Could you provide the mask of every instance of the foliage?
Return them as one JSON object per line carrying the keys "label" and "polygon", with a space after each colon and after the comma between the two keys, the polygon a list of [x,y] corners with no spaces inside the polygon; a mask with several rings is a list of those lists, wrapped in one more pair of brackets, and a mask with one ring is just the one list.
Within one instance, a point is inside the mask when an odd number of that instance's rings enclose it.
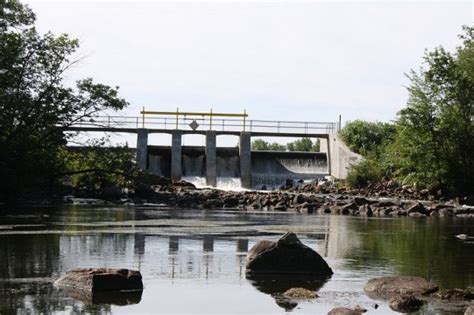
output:
{"label": "foliage", "polygon": [[352,151],[364,155],[368,154],[381,146],[385,143],[393,140],[396,129],[394,124],[378,122],[369,122],[360,120],[356,120],[346,124],[340,132],[340,136]]}
{"label": "foliage", "polygon": [[127,145],[111,147],[104,138],[99,140],[90,140],[85,147],[78,147],[61,150],[62,158],[65,162],[66,170],[65,174],[73,188],[77,191],[84,191],[90,193],[99,193],[106,188],[115,187],[128,187],[131,179],[136,176],[136,171],[134,163],[134,152]]}
{"label": "foliage", "polygon": [[367,160],[349,172],[349,181],[352,185],[359,186],[372,181],[389,177],[397,179],[402,183],[420,188],[441,189],[447,194],[474,194],[474,27],[464,27],[465,34],[461,35],[462,44],[453,54],[440,47],[425,54],[423,67],[418,72],[412,71],[407,75],[411,82],[408,88],[409,99],[406,107],[400,111],[394,126],[358,121],[349,124],[342,130],[341,135],[350,148],[365,155]]}
{"label": "foliage", "polygon": [[379,182],[384,179],[384,171],[379,161],[376,157],[371,157],[363,160],[349,169],[346,181],[351,187],[356,188],[362,188],[370,184]]}
{"label": "foliage", "polygon": [[66,144],[67,138],[63,131],[67,127],[75,125],[80,118],[93,116],[105,109],[119,110],[125,107],[128,103],[118,96],[117,88],[95,83],[89,78],[77,82],[74,88],[63,85],[64,74],[73,65],[78,62],[70,57],[78,49],[78,41],[63,34],[56,36],[50,33],[43,35],[38,34],[34,26],[35,16],[30,9],[16,0],[8,0],[0,3],[0,145],[1,149],[0,154],[0,199],[14,199],[25,190],[38,188],[53,183],[64,166],[59,149]]}
{"label": "foliage", "polygon": [[460,36],[463,41],[463,46],[458,47],[454,53],[447,52],[441,46],[425,54],[424,61],[425,67],[418,73],[411,71],[408,76],[412,83],[408,88],[410,97],[406,108],[400,111],[397,123],[398,127],[398,133],[391,150],[397,154],[390,154],[397,171],[397,176],[407,182],[431,188],[442,188],[449,192],[466,193],[474,193],[474,28],[464,27],[465,34]]}
{"label": "foliage", "polygon": [[302,138],[302,139],[291,142],[285,145],[274,142],[272,143],[259,139],[252,141],[252,150],[257,150],[278,151],[293,151],[316,152],[320,152],[320,140],[318,139],[313,143],[311,139],[307,138]]}
{"label": "foliage", "polygon": [[268,142],[261,139],[257,139],[253,141],[252,142],[252,150],[259,150],[282,151],[286,151],[286,146],[275,142],[271,143]]}
{"label": "foliage", "polygon": [[302,138],[302,139],[294,141],[287,144],[288,151],[294,151],[315,152],[319,152],[320,150],[320,142],[318,138],[313,144],[312,139],[308,138]]}

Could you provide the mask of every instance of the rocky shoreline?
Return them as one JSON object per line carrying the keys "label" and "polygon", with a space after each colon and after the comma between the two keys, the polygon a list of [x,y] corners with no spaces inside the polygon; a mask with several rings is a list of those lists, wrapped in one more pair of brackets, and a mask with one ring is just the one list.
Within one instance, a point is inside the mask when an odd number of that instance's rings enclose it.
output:
{"label": "rocky shoreline", "polygon": [[340,188],[329,182],[323,182],[298,186],[282,187],[285,189],[273,191],[226,191],[215,189],[199,189],[184,181],[172,183],[162,178],[159,184],[153,185],[142,185],[134,190],[132,194],[124,196],[120,190],[110,191],[105,190],[98,200],[93,200],[86,198],[65,197],[65,203],[76,203],[93,204],[97,202],[126,205],[130,206],[153,203],[169,207],[185,209],[237,209],[243,211],[270,211],[289,212],[305,214],[321,214],[346,215],[372,217],[399,217],[404,216],[416,218],[433,217],[449,217],[474,218],[474,207],[469,198],[462,198],[448,199],[443,197],[438,198],[424,190],[418,191],[408,187],[401,187],[389,182],[382,187],[371,187],[359,190],[351,190],[344,188]]}

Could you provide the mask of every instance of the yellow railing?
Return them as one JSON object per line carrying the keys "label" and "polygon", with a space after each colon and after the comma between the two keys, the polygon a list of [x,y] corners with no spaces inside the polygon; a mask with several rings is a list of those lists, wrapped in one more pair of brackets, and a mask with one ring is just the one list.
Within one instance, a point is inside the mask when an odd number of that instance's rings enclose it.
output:
{"label": "yellow railing", "polygon": [[144,106],[140,112],[142,119],[142,128],[145,128],[145,116],[148,115],[172,116],[176,116],[176,129],[180,128],[179,127],[179,116],[188,117],[186,116],[195,117],[209,117],[209,130],[212,130],[212,117],[242,117],[243,132],[246,128],[246,122],[248,115],[245,109],[243,113],[215,113],[211,108],[209,112],[180,112],[178,107],[175,112],[165,111],[146,111]]}

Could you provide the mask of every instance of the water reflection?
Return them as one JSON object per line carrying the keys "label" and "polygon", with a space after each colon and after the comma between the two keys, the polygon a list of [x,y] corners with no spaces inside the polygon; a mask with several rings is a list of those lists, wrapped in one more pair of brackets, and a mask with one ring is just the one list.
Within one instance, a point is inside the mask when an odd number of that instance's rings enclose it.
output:
{"label": "water reflection", "polygon": [[318,291],[331,277],[313,277],[294,275],[263,275],[247,274],[246,277],[253,286],[258,290],[273,297],[278,305],[287,311],[294,309],[297,305],[297,303],[284,297],[282,294],[292,288],[303,288],[314,291]]}
{"label": "water reflection", "polygon": [[124,291],[102,292],[96,292],[81,290],[77,290],[72,288],[64,287],[66,288],[61,288],[67,295],[73,298],[82,302],[86,305],[95,305],[106,304],[119,305],[121,306],[137,304],[141,301],[142,291]]}
{"label": "water reflection", "polygon": [[[456,234],[474,235],[473,220],[439,219],[415,220],[410,218],[370,219],[339,216],[302,216],[298,215],[195,210],[181,211],[150,209],[91,209],[74,207],[50,212],[50,217],[35,217],[35,223],[44,224],[42,228],[25,227],[32,221],[30,217],[0,217],[0,313],[52,313],[56,312],[79,313],[83,312],[100,313],[118,312],[110,305],[127,304],[118,310],[125,312],[154,310],[157,296],[169,294],[160,304],[173,311],[186,295],[187,306],[183,306],[182,312],[194,312],[203,300],[193,302],[192,297],[212,289],[216,296],[209,296],[209,311],[220,312],[227,310],[232,294],[247,294],[240,304],[268,313],[292,309],[297,305],[281,298],[281,293],[292,287],[302,287],[317,291],[319,295],[329,292],[346,296],[358,292],[360,300],[350,302],[354,304],[372,303],[362,294],[362,288],[367,279],[387,274],[423,276],[437,283],[443,288],[468,288],[474,286],[474,244],[455,239]],[[261,239],[275,239],[288,229],[297,232],[303,242],[317,251],[328,260],[336,274],[329,280],[245,278],[246,253],[251,246]],[[67,292],[53,288],[52,282],[66,271],[78,267],[106,267],[139,269],[144,277],[145,290],[143,296],[122,298],[69,296]],[[295,311],[306,308],[307,313],[326,313],[337,300],[333,298],[323,299],[309,306],[303,303]],[[1,228],[15,223],[12,229]],[[123,222],[124,226],[114,225]]]}

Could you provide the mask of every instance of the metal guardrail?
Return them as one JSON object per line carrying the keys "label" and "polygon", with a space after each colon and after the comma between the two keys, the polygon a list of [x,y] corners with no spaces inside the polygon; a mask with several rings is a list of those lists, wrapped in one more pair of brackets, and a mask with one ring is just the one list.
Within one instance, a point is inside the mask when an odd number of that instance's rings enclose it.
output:
{"label": "metal guardrail", "polygon": [[147,117],[143,121],[143,117],[135,116],[115,116],[101,115],[77,120],[72,127],[89,128],[121,128],[140,129],[138,128],[169,130],[194,130],[192,124],[194,124],[195,130],[204,131],[208,130],[238,132],[242,131],[297,134],[333,133],[338,131],[340,127],[340,123],[336,122],[313,122],[291,121],[253,120],[231,119],[220,119],[205,117],[188,117],[184,116],[180,117]]}

